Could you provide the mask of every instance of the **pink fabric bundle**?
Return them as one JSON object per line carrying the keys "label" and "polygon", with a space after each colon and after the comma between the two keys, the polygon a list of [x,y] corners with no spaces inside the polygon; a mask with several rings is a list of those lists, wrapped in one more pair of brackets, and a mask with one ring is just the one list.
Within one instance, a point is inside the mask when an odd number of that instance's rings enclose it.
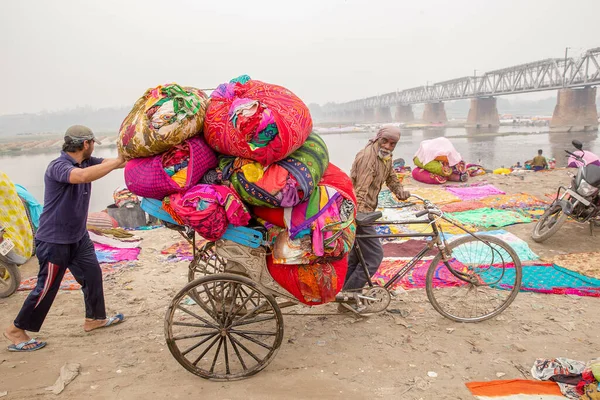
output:
{"label": "pink fabric bundle", "polygon": [[184,191],[196,184],[207,171],[217,166],[217,159],[215,153],[205,142],[202,137],[196,136],[186,141],[189,153],[189,162],[187,172],[186,184],[182,187],[171,178],[164,169],[163,164],[163,155],[141,158],[132,159],[126,164],[124,173],[126,186],[131,192],[139,196],[161,200],[165,197],[171,194]]}
{"label": "pink fabric bundle", "polygon": [[428,184],[443,184],[447,182],[447,178],[430,172],[416,166],[412,171],[412,175],[414,179],[420,182]]}
{"label": "pink fabric bundle", "polygon": [[193,187],[184,194],[178,193],[174,194],[169,197],[170,206],[186,225],[190,226],[207,240],[213,241],[221,238],[230,224],[237,226],[243,226],[247,225],[251,217],[246,207],[235,192],[226,186],[201,184]]}

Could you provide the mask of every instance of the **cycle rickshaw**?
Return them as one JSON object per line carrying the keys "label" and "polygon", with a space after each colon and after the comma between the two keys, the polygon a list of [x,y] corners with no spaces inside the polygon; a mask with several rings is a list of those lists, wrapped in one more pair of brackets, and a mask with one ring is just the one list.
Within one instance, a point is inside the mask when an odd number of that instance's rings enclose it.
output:
{"label": "cycle rickshaw", "polygon": [[[229,230],[221,240],[207,243],[197,250],[195,235],[189,228],[168,224],[181,232],[194,246],[194,257],[189,270],[189,283],[178,292],[172,300],[165,315],[165,336],[168,347],[175,359],[187,370],[203,378],[221,381],[242,379],[258,373],[272,361],[282,344],[284,325],[281,309],[300,304],[294,297],[274,281],[267,269],[266,258],[268,251],[261,228],[237,228]],[[521,283],[521,264],[518,256],[508,244],[494,236],[470,232],[445,217],[442,211],[430,202],[417,196],[412,196],[423,203],[424,208],[415,215],[416,221],[377,221],[383,214],[378,212],[356,216],[357,225],[395,225],[422,224],[431,226],[431,233],[402,233],[375,236],[382,238],[424,237],[424,248],[383,286],[376,285],[370,279],[367,287],[357,295],[364,306],[360,314],[370,314],[385,311],[391,300],[391,291],[396,283],[433,249],[438,251],[429,266],[426,276],[426,290],[429,301],[440,314],[456,322],[479,322],[494,317],[506,309],[517,296]],[[443,219],[464,230],[465,234],[448,241],[438,222]],[[354,248],[366,269],[358,241]],[[345,303],[354,299],[340,296],[335,302]]]}

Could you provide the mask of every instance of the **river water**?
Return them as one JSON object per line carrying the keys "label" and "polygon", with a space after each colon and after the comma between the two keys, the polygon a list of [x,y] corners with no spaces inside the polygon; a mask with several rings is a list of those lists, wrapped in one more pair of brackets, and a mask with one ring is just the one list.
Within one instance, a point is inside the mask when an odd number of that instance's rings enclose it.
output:
{"label": "river water", "polygon": [[[543,149],[545,157],[555,157],[558,166],[565,166],[564,149],[572,150],[571,140],[577,139],[584,143],[584,149],[600,155],[600,143],[597,132],[589,133],[549,133],[546,127],[507,127],[500,127],[498,132],[469,131],[464,128],[454,128],[419,130],[404,130],[401,139],[394,153],[394,158],[403,157],[409,165],[421,141],[441,136],[445,136],[450,139],[465,161],[469,163],[481,162],[486,168],[492,169],[504,166],[509,167],[518,161],[522,163],[536,155],[538,149]],[[25,154],[13,156],[0,156],[0,170],[8,174],[13,181],[24,186],[42,203],[43,197],[43,176],[48,163],[58,155],[49,153],[31,155]],[[349,173],[355,155],[376,132],[362,132],[327,134],[321,135],[329,147],[330,161]],[[115,189],[124,185],[123,170],[117,170],[100,180],[93,183],[92,197],[90,211],[100,211],[112,202],[112,195]],[[116,157],[116,149],[97,146],[94,155],[100,157]]]}

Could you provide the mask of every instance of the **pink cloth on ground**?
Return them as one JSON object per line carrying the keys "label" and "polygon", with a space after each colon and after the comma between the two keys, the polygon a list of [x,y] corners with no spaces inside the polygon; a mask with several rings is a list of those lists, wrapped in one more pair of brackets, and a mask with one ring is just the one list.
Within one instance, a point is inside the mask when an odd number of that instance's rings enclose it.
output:
{"label": "pink cloth on ground", "polygon": [[460,198],[462,200],[479,200],[489,196],[500,194],[505,194],[505,192],[498,189],[492,185],[486,185],[482,186],[460,187],[446,187],[445,189],[449,192]]}

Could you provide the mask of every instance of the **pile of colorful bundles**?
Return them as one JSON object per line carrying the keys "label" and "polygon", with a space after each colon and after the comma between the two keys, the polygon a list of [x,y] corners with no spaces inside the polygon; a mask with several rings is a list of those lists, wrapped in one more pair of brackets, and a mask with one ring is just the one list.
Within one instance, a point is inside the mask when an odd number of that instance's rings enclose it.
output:
{"label": "pile of colorful bundles", "polygon": [[284,159],[302,145],[312,131],[312,120],[307,106],[292,92],[282,87],[251,79],[245,75],[219,86],[211,95],[211,100],[207,111],[204,132],[208,144],[218,153],[253,160],[265,166]]}
{"label": "pile of colorful bundles", "polygon": [[169,84],[146,90],[145,94],[137,101],[121,125],[118,146],[122,154],[128,159],[151,156],[165,152],[165,151],[202,131],[208,99],[205,93],[198,89],[190,87],[182,87],[176,84]]}
{"label": "pile of colorful bundles", "polygon": [[183,193],[177,193],[169,196],[168,202],[163,202],[163,207],[178,222],[191,227],[203,237],[208,240],[214,241],[222,237],[229,225],[246,226],[249,222],[251,217],[246,207],[233,190],[225,186],[199,184]]}
{"label": "pile of colorful bundles", "polygon": [[273,251],[273,264],[302,264],[342,259],[351,250],[355,236],[355,223],[354,223],[356,199],[354,195],[351,180],[346,174],[333,164],[329,164],[323,178],[309,200],[291,208],[282,208],[254,207],[253,211],[256,216],[272,225],[267,227],[274,238]]}
{"label": "pile of colorful bundles", "polygon": [[448,181],[457,182],[465,182],[468,180],[469,176],[466,165],[464,161],[460,161],[460,162],[452,167],[452,174],[447,177]]}
{"label": "pile of colorful bundles", "polygon": [[286,158],[268,166],[263,165],[250,159],[227,157],[220,157],[219,166],[222,171],[223,179],[230,181],[237,192],[244,201],[252,205],[270,207],[291,207],[309,199],[327,167],[329,160],[327,148],[323,140],[313,132],[299,148]]}
{"label": "pile of colorful bundles", "polygon": [[468,178],[466,167],[460,155],[449,140],[444,137],[440,137],[434,139],[422,141],[418,150],[413,159],[414,162],[417,167],[412,172],[413,178],[418,181],[429,184],[442,184],[448,181],[466,181]]}
{"label": "pile of colorful bundles", "polygon": [[162,200],[165,197],[171,194],[185,191],[197,183],[207,171],[217,166],[217,158],[214,152],[204,141],[200,135],[173,146],[163,154],[150,157],[132,159],[125,165],[125,181],[129,190],[139,196]]}

